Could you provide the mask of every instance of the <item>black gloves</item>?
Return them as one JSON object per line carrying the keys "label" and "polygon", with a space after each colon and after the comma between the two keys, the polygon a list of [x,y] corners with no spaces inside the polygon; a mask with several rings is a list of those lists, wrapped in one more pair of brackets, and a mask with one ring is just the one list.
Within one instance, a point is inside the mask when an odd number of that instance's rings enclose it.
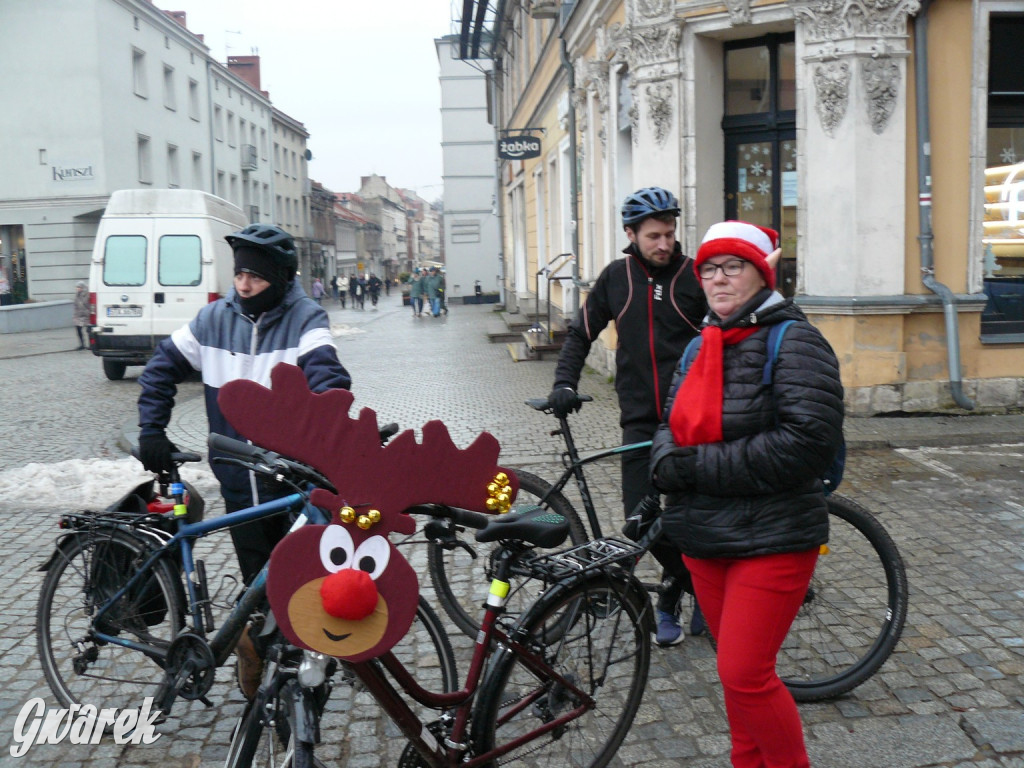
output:
{"label": "black gloves", "polygon": [[579,411],[581,406],[581,402],[575,390],[569,387],[557,387],[550,394],[548,400],[554,414],[560,418],[567,417],[569,413]]}
{"label": "black gloves", "polygon": [[170,471],[175,467],[171,459],[171,454],[178,452],[178,448],[168,439],[164,430],[142,433],[139,437],[139,458],[146,470],[156,473]]}
{"label": "black gloves", "polygon": [[652,469],[651,480],[656,489],[664,493],[680,492],[692,487],[696,481],[697,461],[697,447],[690,446],[676,448],[660,458]]}

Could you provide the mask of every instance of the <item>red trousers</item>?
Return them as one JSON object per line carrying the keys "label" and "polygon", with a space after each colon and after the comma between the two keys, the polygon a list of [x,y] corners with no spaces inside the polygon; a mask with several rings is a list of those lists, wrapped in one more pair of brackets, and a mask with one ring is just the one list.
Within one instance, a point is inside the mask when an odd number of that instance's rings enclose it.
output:
{"label": "red trousers", "polygon": [[817,560],[818,549],[801,552],[743,558],[694,559],[683,555],[683,560],[692,575],[695,594],[710,630],[717,643],[717,666],[723,689],[732,742],[731,763],[736,768],[809,768],[800,718],[794,701],[775,671],[776,656],[802,603]]}

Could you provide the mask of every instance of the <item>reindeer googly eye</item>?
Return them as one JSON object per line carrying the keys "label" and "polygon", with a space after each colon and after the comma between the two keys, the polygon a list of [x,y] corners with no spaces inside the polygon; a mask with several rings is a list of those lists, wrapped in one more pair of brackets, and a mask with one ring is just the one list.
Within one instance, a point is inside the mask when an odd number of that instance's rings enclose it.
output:
{"label": "reindeer googly eye", "polygon": [[381,575],[388,565],[390,554],[390,544],[384,536],[373,536],[362,543],[355,551],[351,567],[367,572],[374,581]]}
{"label": "reindeer googly eye", "polygon": [[351,534],[340,525],[328,525],[321,537],[319,549],[321,563],[328,572],[334,573],[343,569],[353,567],[353,553],[355,548]]}

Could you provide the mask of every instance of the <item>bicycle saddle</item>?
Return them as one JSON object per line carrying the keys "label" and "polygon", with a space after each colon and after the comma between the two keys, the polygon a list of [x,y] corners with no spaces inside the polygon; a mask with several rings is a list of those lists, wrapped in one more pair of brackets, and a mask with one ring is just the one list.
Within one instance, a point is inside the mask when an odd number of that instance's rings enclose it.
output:
{"label": "bicycle saddle", "polygon": [[561,515],[537,506],[530,506],[512,513],[495,518],[488,523],[487,527],[477,532],[475,537],[480,543],[504,540],[519,540],[544,549],[555,547],[565,542],[569,532],[569,521]]}

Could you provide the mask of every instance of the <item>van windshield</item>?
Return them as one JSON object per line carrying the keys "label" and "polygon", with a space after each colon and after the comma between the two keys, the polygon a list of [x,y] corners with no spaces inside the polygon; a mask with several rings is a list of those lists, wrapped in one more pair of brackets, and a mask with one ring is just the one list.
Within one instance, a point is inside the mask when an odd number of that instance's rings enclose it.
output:
{"label": "van windshield", "polygon": [[199,286],[202,277],[201,254],[201,239],[196,235],[167,235],[161,237],[159,243],[158,268],[158,279],[160,284],[166,286]]}
{"label": "van windshield", "polygon": [[115,286],[140,286],[145,283],[146,267],[146,240],[144,236],[133,235],[129,236],[109,236],[105,244],[103,274],[104,284]]}

